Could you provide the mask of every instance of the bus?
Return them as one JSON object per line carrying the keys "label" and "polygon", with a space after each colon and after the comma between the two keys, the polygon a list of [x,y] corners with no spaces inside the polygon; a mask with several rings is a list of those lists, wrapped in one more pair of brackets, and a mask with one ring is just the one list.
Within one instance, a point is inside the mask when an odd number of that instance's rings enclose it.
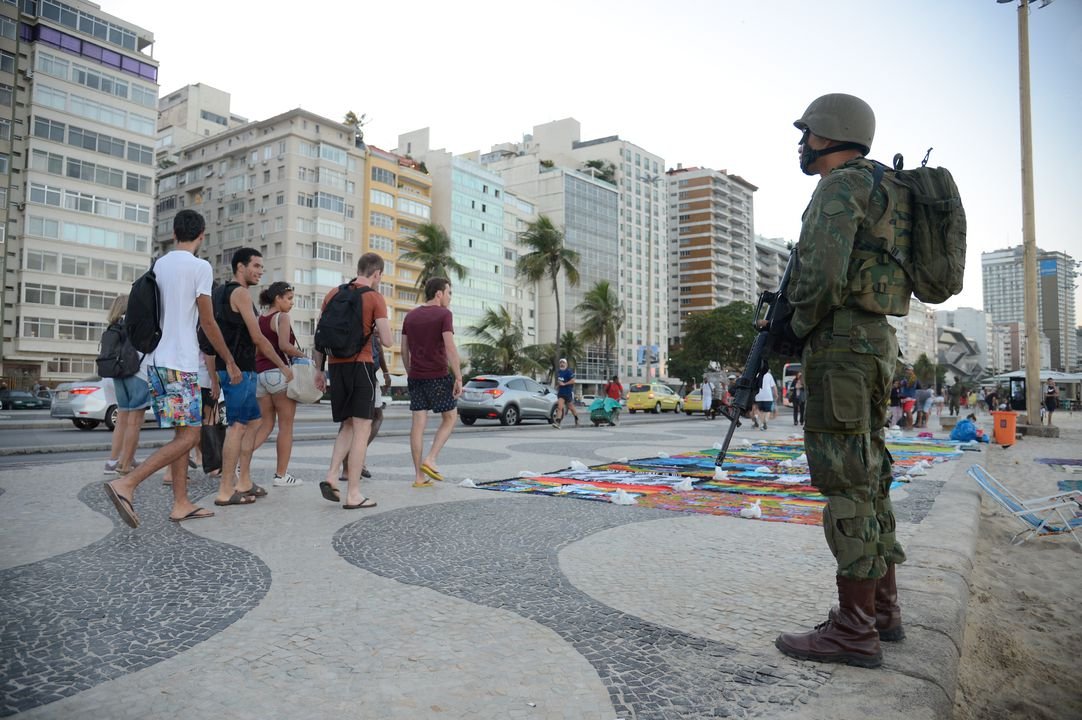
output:
{"label": "bus", "polygon": [[801,363],[786,363],[783,367],[781,382],[779,391],[782,397],[783,406],[792,406],[789,397],[789,391],[791,383],[795,380],[796,375],[801,372]]}

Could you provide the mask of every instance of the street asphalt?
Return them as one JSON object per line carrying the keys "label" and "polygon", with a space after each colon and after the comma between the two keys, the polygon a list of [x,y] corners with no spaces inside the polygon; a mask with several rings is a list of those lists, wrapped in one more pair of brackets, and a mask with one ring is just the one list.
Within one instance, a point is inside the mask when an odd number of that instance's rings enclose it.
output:
{"label": "street asphalt", "polygon": [[[575,459],[589,464],[709,447],[721,438],[724,422],[692,417],[636,417],[641,421],[614,428],[532,426],[492,432],[455,432],[439,460],[446,481],[431,488],[413,489],[407,437],[398,434],[377,439],[366,462],[375,476],[362,489],[379,507],[347,512],[321,498],[318,488],[330,451],[329,441],[297,443],[289,470],[307,483],[287,489],[269,487],[275,451],[269,443],[255,455],[255,476],[270,492],[251,507],[212,507],[215,482],[195,474],[190,495],[217,516],[178,524],[167,521],[170,492],[155,475],[140,487],[134,505],[144,524],[135,531],[122,524],[101,488],[103,458],[65,462],[63,455],[36,456],[38,464],[0,472],[0,714],[32,718],[509,718],[589,720],[644,718],[950,718],[981,506],[977,487],[964,475],[971,462],[984,462],[995,472],[1001,455],[1016,459],[1048,453],[1052,439],[1027,439],[1008,451],[995,446],[934,467],[893,494],[908,562],[897,571],[907,639],[884,645],[884,666],[874,670],[791,660],[773,648],[775,635],[821,623],[835,598],[833,563],[819,527],[477,490],[457,485],[463,480],[485,481],[565,468]],[[766,432],[740,427],[735,439],[786,438],[795,430],[785,410]]]}

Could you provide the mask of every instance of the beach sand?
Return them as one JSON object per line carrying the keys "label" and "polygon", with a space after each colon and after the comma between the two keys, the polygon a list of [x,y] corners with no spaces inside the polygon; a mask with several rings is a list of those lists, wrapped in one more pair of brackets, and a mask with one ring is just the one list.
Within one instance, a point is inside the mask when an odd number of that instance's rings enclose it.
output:
{"label": "beach sand", "polygon": [[[1068,535],[1030,540],[1021,545],[1010,545],[1010,539],[1021,527],[1001,507],[982,493],[981,521],[966,620],[966,627],[955,702],[955,720],[993,720],[1023,718],[1030,720],[1082,718],[1082,548]],[[1057,480],[1082,479],[1082,473],[1073,474],[1035,462],[1034,458],[1082,458],[1082,413],[1065,414],[1055,423],[1062,430],[1060,439],[1025,438],[1008,450],[995,446],[984,449],[978,462],[1023,498],[1046,496],[1058,492]],[[979,419],[987,433],[991,429],[991,418],[986,414]]]}

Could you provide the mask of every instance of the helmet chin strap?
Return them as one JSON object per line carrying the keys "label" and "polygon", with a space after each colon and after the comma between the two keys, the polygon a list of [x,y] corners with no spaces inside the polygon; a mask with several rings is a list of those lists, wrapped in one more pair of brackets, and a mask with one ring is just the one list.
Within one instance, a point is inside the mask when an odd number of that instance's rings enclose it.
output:
{"label": "helmet chin strap", "polygon": [[818,159],[826,155],[842,151],[854,149],[860,151],[862,155],[867,154],[868,149],[861,145],[851,142],[844,142],[829,147],[822,150],[816,150],[811,148],[805,143],[802,148],[800,159],[800,168],[806,175],[813,176],[819,173],[811,170],[811,166],[815,164]]}

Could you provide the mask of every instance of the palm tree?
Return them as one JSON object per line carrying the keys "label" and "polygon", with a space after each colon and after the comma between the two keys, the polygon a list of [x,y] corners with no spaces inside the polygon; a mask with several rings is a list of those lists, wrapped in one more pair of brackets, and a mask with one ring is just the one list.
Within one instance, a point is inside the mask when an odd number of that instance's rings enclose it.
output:
{"label": "palm tree", "polygon": [[445,229],[437,223],[425,223],[420,225],[409,239],[414,249],[401,253],[400,260],[418,264],[422,267],[417,280],[417,287],[422,289],[429,279],[436,277],[450,278],[451,271],[461,280],[465,279],[468,269],[453,258],[451,251],[451,241]]}
{"label": "palm tree", "polygon": [[624,321],[624,310],[614,289],[606,279],[598,282],[585,294],[582,302],[576,306],[576,311],[580,313],[582,319],[580,333],[585,340],[592,342],[603,342],[606,361],[606,378],[611,377],[610,351],[616,340],[617,333]]}
{"label": "palm tree", "polygon": [[562,354],[558,356],[567,359],[570,365],[577,366],[584,357],[586,348],[582,340],[582,335],[569,330],[564,332],[561,338],[560,347]]}
{"label": "palm tree", "polygon": [[526,253],[519,256],[516,267],[516,276],[532,282],[539,282],[546,277],[550,279],[556,304],[556,342],[552,365],[555,374],[561,347],[561,318],[560,299],[558,289],[558,278],[561,271],[565,274],[568,283],[573,286],[577,286],[579,282],[579,273],[576,265],[579,260],[579,253],[564,246],[564,234],[554,226],[551,220],[545,215],[540,215],[537,220],[529,224],[526,230],[519,235],[519,243],[530,250]]}
{"label": "palm tree", "polygon": [[515,373],[515,366],[521,353],[523,341],[523,331],[521,323],[509,313],[506,307],[501,306],[496,309],[486,308],[480,320],[468,329],[470,334],[477,338],[480,342],[464,344],[464,348],[472,355],[483,348],[492,352],[500,374],[506,375]]}

